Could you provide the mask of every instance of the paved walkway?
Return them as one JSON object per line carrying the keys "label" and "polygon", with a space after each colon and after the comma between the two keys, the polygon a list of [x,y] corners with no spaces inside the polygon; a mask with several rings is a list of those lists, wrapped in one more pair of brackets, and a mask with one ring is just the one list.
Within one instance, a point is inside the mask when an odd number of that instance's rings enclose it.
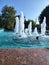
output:
{"label": "paved walkway", "polygon": [[49,65],[49,49],[0,49],[0,65]]}

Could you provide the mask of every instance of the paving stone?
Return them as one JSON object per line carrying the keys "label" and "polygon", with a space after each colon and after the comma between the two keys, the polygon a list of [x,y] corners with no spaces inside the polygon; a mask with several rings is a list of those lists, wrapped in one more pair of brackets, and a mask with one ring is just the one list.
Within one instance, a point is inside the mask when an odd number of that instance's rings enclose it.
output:
{"label": "paving stone", "polygon": [[0,65],[49,65],[49,49],[0,49]]}

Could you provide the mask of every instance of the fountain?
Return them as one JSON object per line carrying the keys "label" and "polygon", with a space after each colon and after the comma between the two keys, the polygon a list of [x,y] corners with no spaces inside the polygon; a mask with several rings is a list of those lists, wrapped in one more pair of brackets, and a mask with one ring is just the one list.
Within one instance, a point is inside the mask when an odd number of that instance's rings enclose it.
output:
{"label": "fountain", "polygon": [[19,32],[19,21],[18,17],[16,17],[16,21],[15,28],[14,30],[17,35]]}
{"label": "fountain", "polygon": [[36,26],[32,35],[35,36],[39,36],[37,29],[37,28]]}
{"label": "fountain", "polygon": [[[0,48],[45,48],[49,47],[49,36],[47,35],[45,35],[46,29],[46,17],[44,17],[43,22],[41,25],[41,34],[38,33],[37,28],[36,26],[33,33],[32,32],[32,22],[29,23],[29,26],[27,23],[28,26],[29,27],[25,29],[24,26],[24,16],[23,12],[21,12],[20,17],[21,18],[17,17],[16,18],[16,22],[14,32],[15,33],[11,32],[4,31],[4,29],[1,29],[0,32]],[[36,24],[39,24],[38,20]],[[43,37],[43,35],[44,35],[44,36]],[[11,43],[12,43],[12,44],[11,45]]]}
{"label": "fountain", "polygon": [[20,15],[20,21],[17,16],[16,18],[16,22],[15,29],[14,30],[16,34],[17,32],[18,36],[19,37],[24,38],[22,37],[27,37],[27,36],[24,32],[24,15],[22,11]]}
{"label": "fountain", "polygon": [[28,35],[28,28],[25,29],[25,34]]}
{"label": "fountain", "polygon": [[[16,22],[15,29],[14,28],[15,33],[19,34],[17,36],[20,38],[25,38],[29,36],[37,36],[35,37],[40,36],[41,36],[45,35],[46,29],[46,17],[44,17],[43,23],[41,25],[41,34],[39,36],[37,29],[37,28],[36,26],[32,35],[32,22],[30,22],[27,29],[24,29],[24,15],[22,11],[20,14],[20,20],[17,16],[16,18]],[[36,23],[37,24],[39,24],[38,20]]]}
{"label": "fountain", "polygon": [[32,34],[32,22],[30,22],[28,26],[28,35],[31,36]]}
{"label": "fountain", "polygon": [[45,33],[46,31],[46,17],[44,17],[43,23],[41,25],[41,34],[38,34],[38,33],[36,26],[33,33],[33,37],[34,36],[38,37],[36,36],[41,37],[46,37]]}
{"label": "fountain", "polygon": [[21,36],[24,32],[24,16],[23,12],[21,12],[20,17],[19,29],[19,33]]}
{"label": "fountain", "polygon": [[[32,22],[29,23],[28,28],[24,30],[24,15],[22,11],[20,15],[20,21],[17,16],[16,18],[16,23],[14,31],[15,29],[15,33],[19,34],[18,35],[17,37],[21,38],[25,38],[29,36],[32,36]],[[39,35],[37,31],[37,29],[36,27],[33,33],[34,36],[38,36]],[[25,32],[24,33],[24,31],[25,31]]]}
{"label": "fountain", "polygon": [[23,12],[21,12],[20,17],[19,29],[19,37],[24,38],[28,37],[27,36],[24,32],[24,16]]}
{"label": "fountain", "polygon": [[41,35],[45,35],[46,29],[46,17],[44,17],[43,23],[41,25]]}

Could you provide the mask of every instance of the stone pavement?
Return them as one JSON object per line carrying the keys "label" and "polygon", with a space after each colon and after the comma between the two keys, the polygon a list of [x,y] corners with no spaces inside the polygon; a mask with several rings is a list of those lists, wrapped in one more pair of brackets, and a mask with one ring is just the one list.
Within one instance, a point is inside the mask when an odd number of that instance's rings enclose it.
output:
{"label": "stone pavement", "polygon": [[0,49],[0,65],[49,65],[49,49]]}

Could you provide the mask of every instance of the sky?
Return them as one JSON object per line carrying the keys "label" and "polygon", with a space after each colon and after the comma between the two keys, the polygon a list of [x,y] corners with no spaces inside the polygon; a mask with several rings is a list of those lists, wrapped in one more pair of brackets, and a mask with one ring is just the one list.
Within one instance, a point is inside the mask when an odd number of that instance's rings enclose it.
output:
{"label": "sky", "polygon": [[3,7],[3,6],[8,5],[9,6],[13,6],[14,8],[17,12],[16,14],[19,15],[21,11],[23,11],[25,16],[27,20],[29,19],[33,19],[33,20],[37,19],[43,9],[48,5],[49,5],[49,0],[0,0],[0,13],[1,15],[1,11]]}

